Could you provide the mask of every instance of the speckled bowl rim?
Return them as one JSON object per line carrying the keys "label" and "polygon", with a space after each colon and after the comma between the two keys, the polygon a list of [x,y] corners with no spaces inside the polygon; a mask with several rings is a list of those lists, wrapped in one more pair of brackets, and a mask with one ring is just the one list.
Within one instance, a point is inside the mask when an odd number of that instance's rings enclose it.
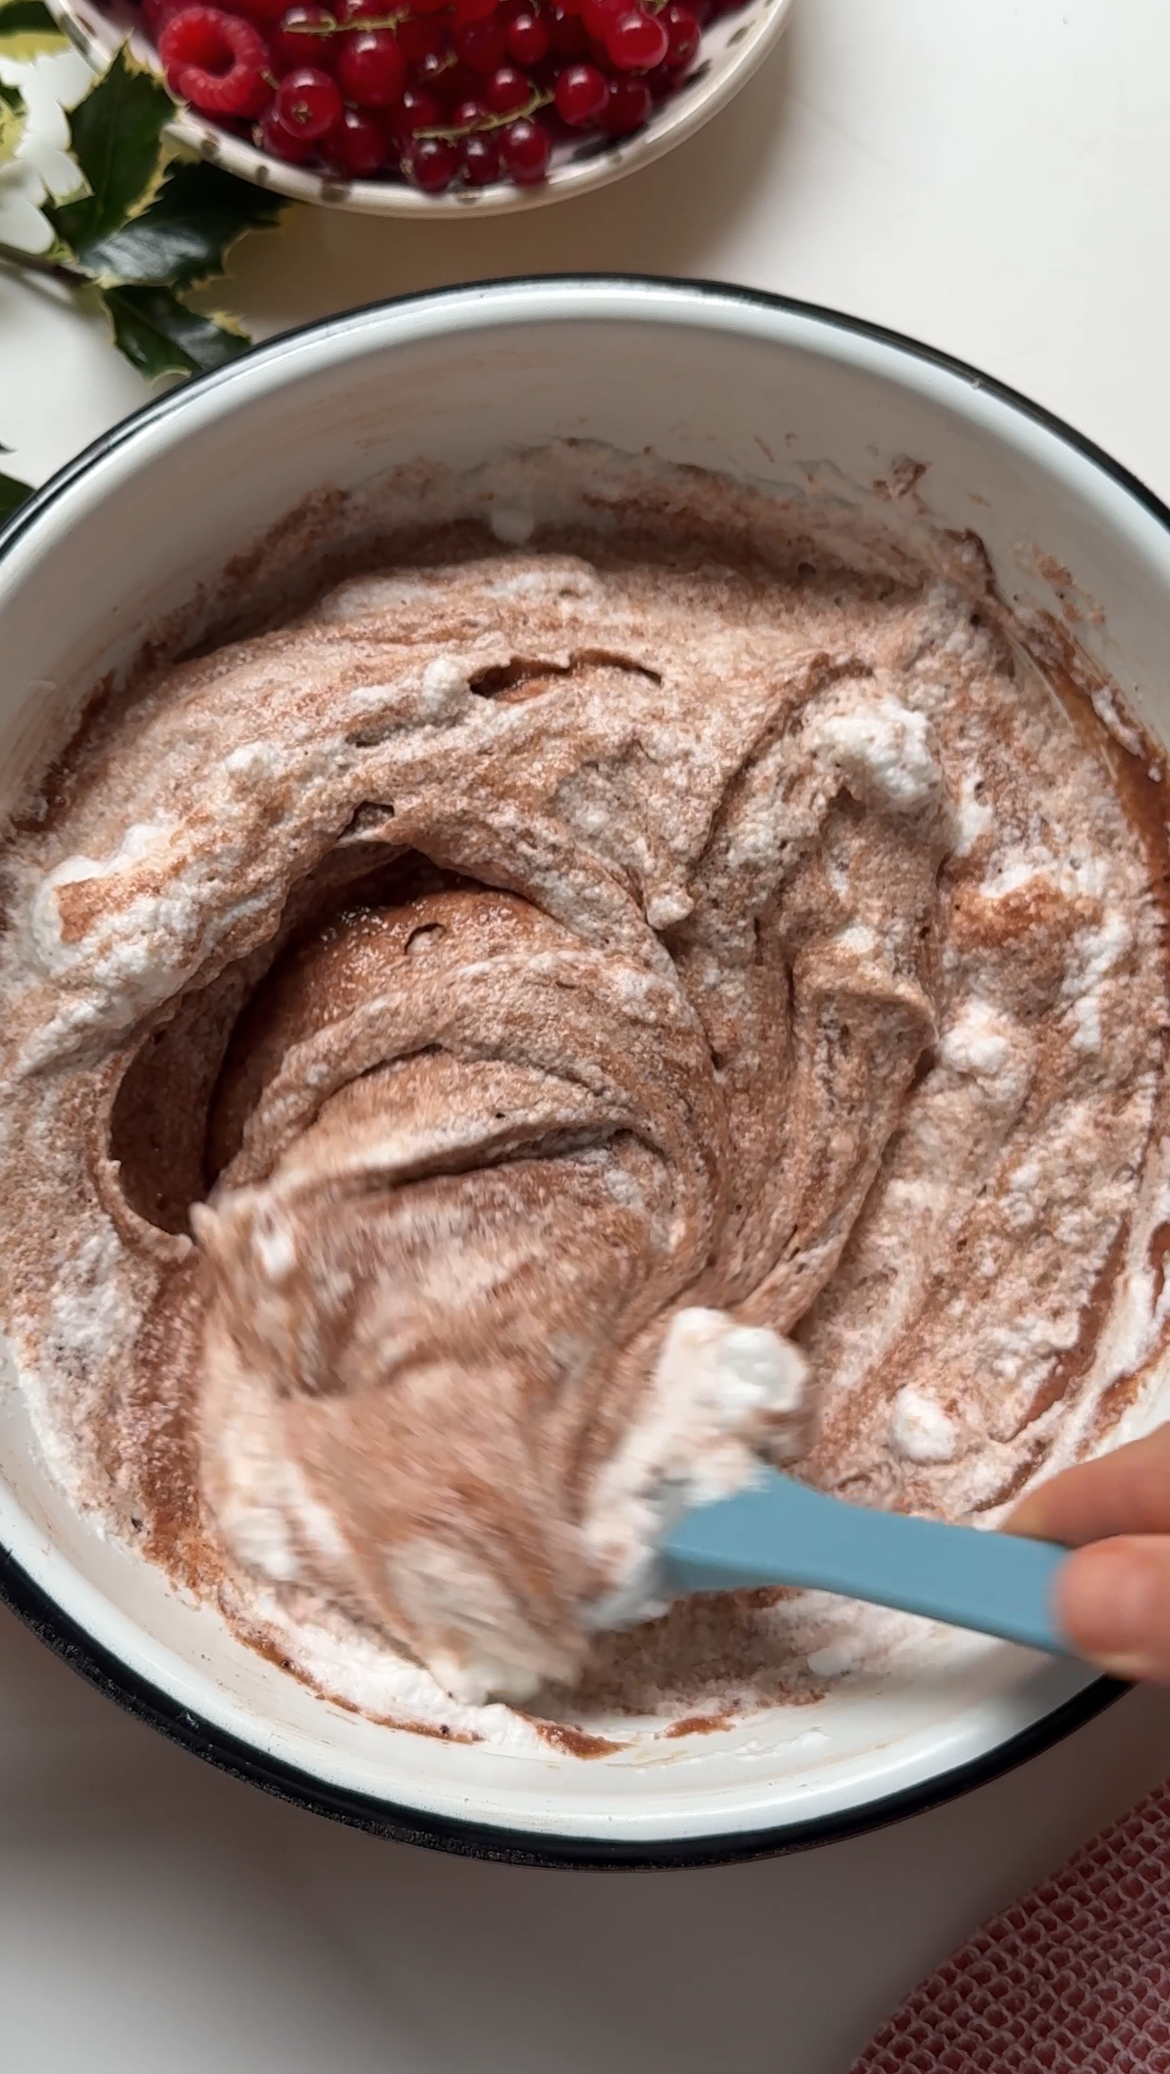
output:
{"label": "speckled bowl rim", "polygon": [[[598,149],[596,155],[555,161],[549,176],[539,187],[521,188],[504,181],[482,189],[461,188],[434,197],[400,183],[367,180],[339,181],[280,161],[187,110],[167,126],[171,140],[247,180],[298,201],[395,218],[498,216],[528,210],[596,191],[653,162],[696,133],[734,97],[766,59],[788,25],[797,0],[750,0],[756,11],[733,32],[725,48],[734,52],[730,62],[705,77],[701,71],[658,110],[645,130]],[[123,37],[92,0],[46,0],[56,21],[95,70],[105,66]]]}
{"label": "speckled bowl rim", "polygon": [[[1082,1689],[991,1749],[892,1794],[803,1822],[648,1842],[537,1833],[438,1815],[339,1787],[274,1758],[191,1711],[95,1641],[0,1546],[0,1598],[48,1647],[99,1691],[191,1753],[276,1797],[374,1835],[470,1857],[547,1868],[646,1870],[731,1863],[796,1852],[873,1831],[937,1807],[1003,1775],[1047,1750],[1110,1707],[1129,1688],[1109,1678],[1092,1678]],[[1170,509],[1133,474],[1052,412],[958,358],[878,324],[799,299],[714,281],[628,275],[559,274],[480,282],[387,299],[294,329],[250,353],[150,402],[94,441],[27,500],[0,530],[0,560],[35,522],[99,463],[147,425],[182,410],[189,395],[230,382],[259,356],[277,360],[291,341],[324,336],[377,312],[412,305],[442,305],[516,289],[569,290],[657,289],[696,299],[740,303],[850,333],[928,365],[999,402],[1054,436],[1128,494],[1170,535]]]}

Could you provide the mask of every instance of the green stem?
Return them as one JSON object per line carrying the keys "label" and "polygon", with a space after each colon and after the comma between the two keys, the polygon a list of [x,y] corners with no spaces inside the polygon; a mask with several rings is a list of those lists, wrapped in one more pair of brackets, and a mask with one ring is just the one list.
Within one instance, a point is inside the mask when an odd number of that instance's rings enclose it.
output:
{"label": "green stem", "polygon": [[59,281],[71,287],[84,285],[88,279],[83,273],[43,254],[24,251],[0,242],[0,265],[15,270],[31,271]]}
{"label": "green stem", "polygon": [[[373,30],[396,30],[409,16],[409,9],[378,17],[358,18],[343,23],[334,21],[328,23],[297,25],[296,34],[326,38],[338,35],[361,33]],[[452,11],[444,8],[443,13]]]}
{"label": "green stem", "polygon": [[436,139],[449,142],[457,142],[467,136],[482,134],[509,126],[517,121],[529,118],[539,110],[551,104],[554,98],[553,94],[537,92],[523,105],[506,113],[492,114],[481,122],[462,128],[435,128],[419,130],[414,134],[418,138]]}

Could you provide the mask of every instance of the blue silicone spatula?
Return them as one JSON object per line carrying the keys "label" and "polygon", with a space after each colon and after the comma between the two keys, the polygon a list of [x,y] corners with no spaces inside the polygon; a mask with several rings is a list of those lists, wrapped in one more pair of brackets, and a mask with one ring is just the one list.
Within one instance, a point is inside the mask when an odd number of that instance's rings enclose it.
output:
{"label": "blue silicone spatula", "polygon": [[1055,1654],[1073,1653],[1056,1628],[1052,1605],[1054,1580],[1069,1551],[1048,1543],[863,1508],[810,1488],[789,1476],[767,1469],[753,1488],[693,1510],[663,1538],[661,1552],[664,1587],[671,1597],[768,1585],[802,1586],[853,1597],[992,1635]]}

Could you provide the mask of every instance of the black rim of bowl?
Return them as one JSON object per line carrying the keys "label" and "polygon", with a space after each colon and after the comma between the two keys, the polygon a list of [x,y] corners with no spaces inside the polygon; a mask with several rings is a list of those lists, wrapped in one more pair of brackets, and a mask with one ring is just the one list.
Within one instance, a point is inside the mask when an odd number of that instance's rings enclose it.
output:
{"label": "black rim of bowl", "polygon": [[[429,1813],[336,1786],[274,1758],[190,1711],[101,1646],[31,1579],[8,1551],[0,1547],[0,1599],[71,1668],[130,1714],[223,1771],[285,1801],[377,1836],[479,1859],[548,1868],[649,1870],[731,1863],[804,1850],[868,1832],[927,1811],[1005,1774],[1049,1748],[1108,1708],[1128,1687],[1103,1677],[989,1752],[885,1797],[806,1821],[672,1840],[623,1840],[519,1830]],[[291,342],[349,328],[355,319],[408,306],[480,299],[503,290],[618,289],[673,291],[683,297],[753,306],[853,334],[939,368],[1044,428],[1118,484],[1170,532],[1170,510],[1137,477],[1053,413],[952,355],[869,320],[786,296],[710,280],[571,272],[480,281],[390,298],[296,328],[144,405],[100,436],[28,498],[0,531],[0,558],[88,471],[147,425],[183,409],[189,396],[229,382],[258,358],[279,359]]]}

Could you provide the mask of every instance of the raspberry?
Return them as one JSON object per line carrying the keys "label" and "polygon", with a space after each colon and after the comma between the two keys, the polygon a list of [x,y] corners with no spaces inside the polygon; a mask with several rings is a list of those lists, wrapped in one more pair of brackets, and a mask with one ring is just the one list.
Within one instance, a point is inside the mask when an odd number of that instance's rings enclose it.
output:
{"label": "raspberry", "polygon": [[406,78],[406,65],[394,35],[387,30],[368,30],[346,36],[337,63],[337,80],[345,97],[360,106],[380,108],[394,106],[402,93]]}
{"label": "raspberry", "polygon": [[209,5],[186,6],[171,17],[160,33],[158,48],[172,92],[202,112],[224,116],[252,116],[258,114],[270,97],[265,78],[268,60],[267,48],[257,29],[249,22]]}
{"label": "raspberry", "polygon": [[304,66],[287,73],[278,87],[275,100],[275,113],[279,121],[293,134],[312,140],[322,137],[340,121],[343,110],[342,96],[337,85],[328,74],[315,67]]}

